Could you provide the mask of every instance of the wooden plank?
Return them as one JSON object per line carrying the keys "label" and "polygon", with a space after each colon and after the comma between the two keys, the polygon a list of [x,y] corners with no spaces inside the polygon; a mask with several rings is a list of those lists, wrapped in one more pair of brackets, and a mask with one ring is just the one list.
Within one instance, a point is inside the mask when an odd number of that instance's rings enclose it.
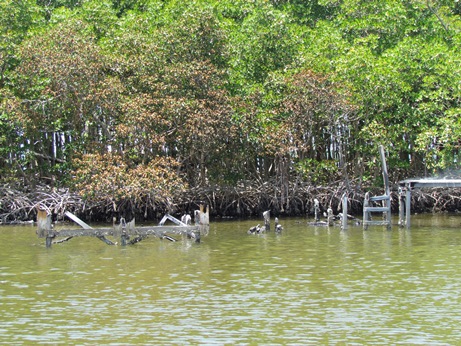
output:
{"label": "wooden plank", "polygon": [[166,214],[159,223],[160,226],[163,226],[166,221],[169,220],[171,221],[177,225],[182,226],[187,226],[186,224],[172,216],[168,214]]}
{"label": "wooden plank", "polygon": [[65,214],[68,217],[73,221],[79,225],[84,229],[91,229],[93,228],[81,220],[75,215],[68,211],[66,211]]}

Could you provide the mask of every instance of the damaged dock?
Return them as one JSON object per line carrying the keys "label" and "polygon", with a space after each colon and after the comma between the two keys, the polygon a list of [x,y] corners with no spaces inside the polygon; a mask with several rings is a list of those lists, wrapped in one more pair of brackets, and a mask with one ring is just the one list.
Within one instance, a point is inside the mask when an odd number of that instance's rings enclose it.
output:
{"label": "damaged dock", "polygon": [[[37,234],[39,238],[46,238],[46,247],[51,247],[51,245],[64,242],[76,237],[86,236],[95,237],[109,245],[118,245],[118,242],[111,241],[108,237],[120,238],[120,245],[125,246],[137,243],[151,236],[176,242],[175,235],[184,236],[197,242],[201,242],[201,237],[207,235],[209,230],[209,210],[202,205],[199,210],[194,211],[195,225],[190,224],[192,220],[190,215],[185,215],[179,220],[168,214],[163,217],[158,226],[148,226],[136,227],[134,219],[128,223],[122,218],[119,224],[115,225],[111,228],[93,228],[70,212],[66,212],[65,215],[80,226],[80,229],[68,229],[54,230],[51,220],[51,216],[46,211],[40,210],[37,211]],[[175,225],[164,225],[167,220],[171,221]]]}

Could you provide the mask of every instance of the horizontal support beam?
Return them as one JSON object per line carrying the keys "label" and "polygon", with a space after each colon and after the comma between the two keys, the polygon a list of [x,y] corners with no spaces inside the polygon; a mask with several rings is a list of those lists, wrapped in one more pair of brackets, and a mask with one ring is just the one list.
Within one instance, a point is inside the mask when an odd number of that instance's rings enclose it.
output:
{"label": "horizontal support beam", "polygon": [[362,209],[366,212],[386,212],[390,210],[388,207],[365,207]]}
{"label": "horizontal support beam", "polygon": [[[138,227],[130,230],[128,229],[124,231],[126,235],[135,236],[144,236],[153,235],[158,236],[166,233],[173,234],[188,234],[186,233],[201,231],[202,226],[154,226],[150,227]],[[95,228],[91,229],[64,229],[57,231],[48,231],[48,234],[52,232],[55,236],[60,237],[66,237],[91,236],[95,237],[102,236],[115,236],[117,237],[121,235],[121,231],[116,229],[110,228]],[[44,237],[43,235],[38,237]]]}
{"label": "horizontal support beam", "polygon": [[408,179],[398,182],[402,187],[421,188],[457,188],[461,187],[461,179]]}
{"label": "horizontal support beam", "polygon": [[371,201],[385,201],[390,200],[390,195],[380,195],[378,196],[372,196],[368,199]]}
{"label": "horizontal support beam", "polygon": [[390,225],[390,222],[384,220],[382,221],[363,221],[363,225],[365,226],[366,225],[377,225],[379,226]]}

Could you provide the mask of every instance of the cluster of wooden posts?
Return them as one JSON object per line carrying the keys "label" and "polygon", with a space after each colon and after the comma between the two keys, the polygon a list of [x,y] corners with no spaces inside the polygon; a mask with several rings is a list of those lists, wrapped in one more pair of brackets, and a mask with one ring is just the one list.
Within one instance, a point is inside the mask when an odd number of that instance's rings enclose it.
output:
{"label": "cluster of wooden posts", "polygon": [[[46,238],[46,247],[51,247],[52,244],[68,241],[74,237],[87,236],[95,237],[109,245],[117,245],[118,243],[107,238],[108,236],[120,238],[120,245],[124,246],[137,243],[151,236],[172,241],[177,241],[173,236],[180,235],[192,239],[196,242],[200,242],[203,235],[207,235],[209,230],[209,209],[201,205],[199,210],[194,211],[194,225],[192,225],[192,219],[189,215],[185,215],[179,220],[168,214],[163,217],[158,226],[150,226],[136,227],[134,219],[128,223],[122,218],[119,224],[115,225],[111,228],[93,228],[68,211],[64,214],[82,228],[76,229],[65,229],[55,230],[52,224],[51,215],[42,210],[37,210],[37,223],[38,227],[37,232],[38,238]],[[164,225],[167,220],[171,221],[175,225]]]}

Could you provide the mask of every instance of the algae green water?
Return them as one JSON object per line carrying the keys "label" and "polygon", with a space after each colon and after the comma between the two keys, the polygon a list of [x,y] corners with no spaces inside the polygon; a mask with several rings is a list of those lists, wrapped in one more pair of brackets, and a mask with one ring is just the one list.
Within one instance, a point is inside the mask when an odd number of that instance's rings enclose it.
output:
{"label": "algae green water", "polygon": [[153,238],[129,247],[109,246],[94,238],[78,238],[46,249],[44,239],[37,239],[34,226],[0,226],[0,343],[11,345],[33,344],[124,345],[147,344],[170,345],[383,345],[397,344],[416,345],[457,345],[461,339],[461,215],[421,215],[412,217],[412,230],[399,229],[396,225],[390,232],[381,227],[370,227],[367,231],[351,226],[345,232],[336,227],[329,228],[306,226],[306,219],[280,219],[285,229],[281,234],[249,235],[245,232],[259,221],[212,221],[209,235],[198,245],[184,238],[175,243]]}

